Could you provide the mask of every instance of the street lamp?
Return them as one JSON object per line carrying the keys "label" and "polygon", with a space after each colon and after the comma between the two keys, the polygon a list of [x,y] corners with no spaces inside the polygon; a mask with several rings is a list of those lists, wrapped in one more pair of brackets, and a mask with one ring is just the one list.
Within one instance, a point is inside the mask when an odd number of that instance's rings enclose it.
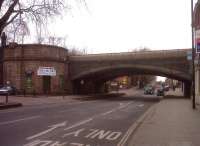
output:
{"label": "street lamp", "polygon": [[193,9],[193,0],[191,0],[191,24],[192,38],[192,98],[193,96],[192,101],[192,106],[194,110],[196,108],[195,97],[195,66],[194,62],[195,54],[194,39],[194,29],[193,24],[194,20]]}

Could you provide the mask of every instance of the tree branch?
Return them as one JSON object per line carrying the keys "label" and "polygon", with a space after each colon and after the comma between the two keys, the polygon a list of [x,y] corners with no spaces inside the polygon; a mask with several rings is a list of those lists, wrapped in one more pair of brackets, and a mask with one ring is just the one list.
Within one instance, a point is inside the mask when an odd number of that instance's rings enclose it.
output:
{"label": "tree branch", "polygon": [[6,25],[3,25],[4,27],[8,25],[14,21],[20,13],[16,13],[7,23],[4,24]]}
{"label": "tree branch", "polygon": [[0,10],[1,10],[3,2],[4,2],[4,0],[0,0]]}
{"label": "tree branch", "polygon": [[0,27],[2,27],[6,24],[13,12],[14,11],[14,7],[15,7],[19,0],[13,0],[13,2],[10,6],[7,11],[4,15],[5,16],[1,17],[0,22]]}

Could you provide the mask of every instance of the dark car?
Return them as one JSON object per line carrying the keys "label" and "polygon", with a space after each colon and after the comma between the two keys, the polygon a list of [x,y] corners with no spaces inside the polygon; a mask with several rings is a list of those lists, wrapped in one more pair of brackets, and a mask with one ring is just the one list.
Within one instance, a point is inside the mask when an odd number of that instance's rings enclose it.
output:
{"label": "dark car", "polygon": [[156,95],[159,96],[164,96],[164,89],[161,85],[161,87],[158,87],[156,90]]}
{"label": "dark car", "polygon": [[4,86],[0,88],[0,95],[7,95],[5,94],[11,95],[15,95],[17,92],[16,88],[12,86]]}
{"label": "dark car", "polygon": [[154,90],[153,86],[145,86],[144,89],[144,94],[152,94],[150,95],[154,94]]}

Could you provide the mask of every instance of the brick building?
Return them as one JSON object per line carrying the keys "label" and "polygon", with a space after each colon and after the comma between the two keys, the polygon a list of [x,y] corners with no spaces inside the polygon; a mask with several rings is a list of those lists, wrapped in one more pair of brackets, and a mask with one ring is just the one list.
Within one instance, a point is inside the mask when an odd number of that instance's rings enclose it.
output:
{"label": "brick building", "polygon": [[69,73],[68,72],[68,53],[67,49],[55,46],[44,45],[36,44],[27,44],[25,45],[11,44],[4,49],[3,68],[3,80],[4,84],[8,83],[16,87],[20,91],[28,93],[44,94],[63,93],[68,88],[66,83],[67,83]]}

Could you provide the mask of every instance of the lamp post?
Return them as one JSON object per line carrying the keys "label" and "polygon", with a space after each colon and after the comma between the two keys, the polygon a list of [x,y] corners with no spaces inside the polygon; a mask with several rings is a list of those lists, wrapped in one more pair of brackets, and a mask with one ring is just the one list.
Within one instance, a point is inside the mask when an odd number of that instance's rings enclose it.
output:
{"label": "lamp post", "polygon": [[192,38],[192,106],[194,110],[196,108],[195,97],[195,66],[194,62],[195,56],[195,52],[194,37],[194,29],[193,24],[194,20],[193,9],[193,0],[191,0],[191,24]]}

